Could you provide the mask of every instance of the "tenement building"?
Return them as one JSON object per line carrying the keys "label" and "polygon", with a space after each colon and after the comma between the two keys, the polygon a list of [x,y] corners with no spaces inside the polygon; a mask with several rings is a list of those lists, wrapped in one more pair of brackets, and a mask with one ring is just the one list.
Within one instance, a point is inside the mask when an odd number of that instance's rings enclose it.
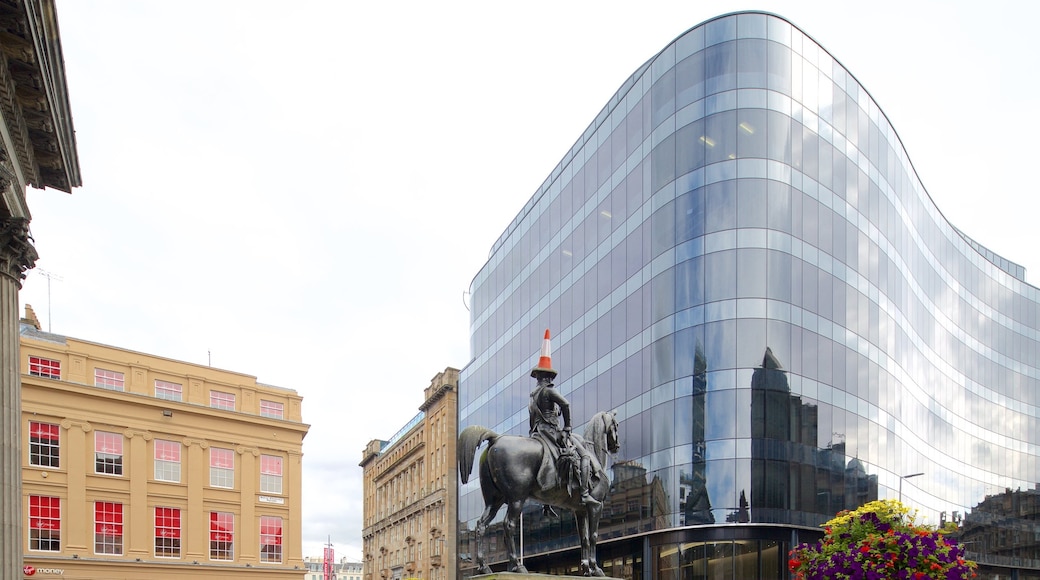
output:
{"label": "tenement building", "polygon": [[78,156],[65,75],[65,68],[54,0],[8,0],[0,4],[0,131],[0,475],[0,578],[16,578],[21,572],[23,522],[20,473],[21,431],[18,337],[19,327],[19,291],[27,270],[33,268],[38,256],[29,233],[31,216],[26,199],[27,187],[50,188],[68,193],[81,184]]}
{"label": "tenement building", "polygon": [[[628,578],[784,578],[791,544],[818,538],[821,524],[839,511],[878,498],[903,499],[927,523],[956,522],[982,577],[1040,578],[1037,511],[1030,506],[1040,480],[1040,290],[1026,282],[1024,269],[986,249],[946,220],[915,173],[909,156],[882,110],[855,77],[813,39],[781,17],[761,12],[720,16],[690,29],[645,63],[622,85],[497,241],[471,285],[471,360],[460,373],[460,428],[479,424],[500,433],[528,435],[527,400],[543,331],[552,328],[557,387],[568,400],[576,432],[599,410],[617,410],[621,442],[600,529],[599,556],[607,575]],[[531,504],[524,513],[524,563],[531,572],[577,572],[577,540],[569,513],[556,520]],[[472,533],[483,508],[477,477],[459,491],[460,554],[472,553]],[[505,566],[504,544],[492,540],[489,561],[497,571]],[[474,573],[463,557],[461,574]]]}
{"label": "tenement building", "polygon": [[308,426],[301,421],[301,397],[293,390],[265,385],[248,375],[165,358],[41,331],[32,309],[27,306],[20,337],[22,463],[19,472],[23,488],[21,511],[25,518],[22,546],[26,575],[121,579],[226,578],[300,578],[305,570],[301,549],[301,448]]}
{"label": "tenement building", "polygon": [[425,390],[420,412],[388,440],[371,440],[363,451],[360,465],[363,469],[363,580],[401,580],[407,578],[426,580],[455,580],[457,476],[455,454],[457,430],[457,390],[459,371],[450,367],[435,375]]}

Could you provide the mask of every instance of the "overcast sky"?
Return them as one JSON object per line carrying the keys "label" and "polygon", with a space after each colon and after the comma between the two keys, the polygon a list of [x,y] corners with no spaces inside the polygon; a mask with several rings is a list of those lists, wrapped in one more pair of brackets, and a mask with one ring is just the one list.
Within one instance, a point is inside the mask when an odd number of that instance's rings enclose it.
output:
{"label": "overcast sky", "polygon": [[984,245],[1027,268],[1029,282],[1040,281],[1040,230],[1036,219],[1040,52],[1033,41],[1040,2],[706,2],[394,2],[136,1],[58,0],[58,12],[83,183],[73,194],[29,189],[32,229],[40,259],[23,286],[21,302],[32,304],[45,328],[55,333],[255,375],[260,382],[293,388],[304,397],[304,420],[312,426],[304,444],[304,555],[317,556],[330,536],[338,554],[360,560],[362,508],[361,450],[370,439],[387,439],[416,414],[431,377],[448,366],[463,368],[469,359],[466,292],[495,240],[627,77],[682,32],[715,15],[757,8],[783,15],[815,39],[856,76],[890,118],[931,197],[949,221]]}

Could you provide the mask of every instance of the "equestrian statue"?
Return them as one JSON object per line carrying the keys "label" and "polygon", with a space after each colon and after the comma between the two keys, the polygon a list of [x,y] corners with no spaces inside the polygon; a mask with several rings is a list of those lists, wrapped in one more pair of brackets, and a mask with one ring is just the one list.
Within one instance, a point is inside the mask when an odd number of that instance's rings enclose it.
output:
{"label": "equestrian statue", "polygon": [[573,433],[569,401],[553,387],[557,373],[552,367],[549,329],[545,331],[539,363],[530,373],[537,383],[529,398],[529,437],[500,435],[482,426],[469,426],[460,433],[458,445],[458,461],[462,484],[469,482],[477,449],[486,441],[488,446],[479,460],[479,480],[485,508],[476,526],[476,561],[479,575],[493,572],[486,563],[485,536],[488,527],[504,504],[507,509],[504,530],[509,561],[507,572],[527,573],[526,568],[520,562],[517,547],[517,535],[522,508],[528,499],[539,501],[550,511],[552,506],[573,510],[581,543],[581,568],[584,576],[605,576],[597,563],[596,548],[598,528],[610,484],[605,468],[608,453],[617,453],[619,449],[617,420],[613,412],[600,412],[591,419],[582,436]]}

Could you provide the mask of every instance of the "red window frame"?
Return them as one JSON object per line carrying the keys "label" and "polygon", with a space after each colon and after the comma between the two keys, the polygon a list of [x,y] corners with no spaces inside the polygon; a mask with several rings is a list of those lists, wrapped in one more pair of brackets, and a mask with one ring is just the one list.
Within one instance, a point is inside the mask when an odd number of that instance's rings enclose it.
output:
{"label": "red window frame", "polygon": [[29,495],[29,516],[28,520],[29,536],[29,551],[60,552],[61,519],[60,498],[51,496]]}
{"label": "red window frame", "polygon": [[[176,482],[180,482],[180,473],[181,455],[182,451],[180,442],[159,439],[155,439],[154,444],[154,459],[155,463],[154,476],[157,481]],[[166,477],[166,474],[176,475],[176,477]],[[173,464],[177,464],[175,468]]]}
{"label": "red window frame", "polygon": [[235,411],[236,397],[234,393],[230,393],[212,390],[210,392],[210,407],[219,409]]}
{"label": "red window frame", "polygon": [[122,475],[123,443],[123,437],[121,434],[101,431],[95,431],[95,473],[111,475]]}
{"label": "red window frame", "polygon": [[94,501],[95,535],[95,554],[123,555],[123,504],[114,502]]}
{"label": "red window frame", "polygon": [[[234,451],[229,449],[210,447],[210,487],[230,488],[234,488]],[[226,482],[227,476],[230,471],[230,483]]]}
{"label": "red window frame", "polygon": [[283,458],[279,456],[267,455],[260,455],[260,465],[261,479],[260,483],[261,491],[265,493],[271,493],[282,494]]}
{"label": "red window frame", "polygon": [[29,373],[30,375],[48,378],[60,379],[60,369],[61,365],[60,361],[36,356],[29,355]]}
{"label": "red window frame", "polygon": [[111,371],[99,368],[95,368],[95,386],[111,390],[125,391],[125,377],[124,373],[116,371]]}
{"label": "red window frame", "polygon": [[180,541],[181,535],[181,510],[177,508],[162,507],[156,506],[155,511],[154,539],[155,547],[155,556],[165,558],[178,558],[182,555]]}
{"label": "red window frame", "polygon": [[183,385],[181,384],[168,381],[156,379],[154,382],[155,394],[156,398],[174,401],[183,401]]}
{"label": "red window frame", "polygon": [[283,403],[261,399],[260,404],[260,415],[264,417],[282,419],[284,418],[284,407]]}
{"label": "red window frame", "polygon": [[210,512],[210,560],[234,560],[234,514],[229,512]]}
{"label": "red window frame", "polygon": [[60,425],[34,421],[29,421],[29,436],[30,446],[29,459],[30,465],[36,466],[56,468],[60,467]]}
{"label": "red window frame", "polygon": [[283,526],[282,518],[273,516],[261,516],[260,521],[260,561],[264,563],[282,563]]}

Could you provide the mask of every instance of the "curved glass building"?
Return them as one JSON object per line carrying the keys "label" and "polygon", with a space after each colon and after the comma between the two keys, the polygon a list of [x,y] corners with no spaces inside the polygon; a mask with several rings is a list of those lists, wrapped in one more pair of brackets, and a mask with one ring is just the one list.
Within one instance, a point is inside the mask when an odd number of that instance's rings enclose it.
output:
{"label": "curved glass building", "polygon": [[[954,522],[985,577],[1040,578],[1040,290],[1024,282],[1024,268],[995,255],[946,221],[917,176],[895,130],[869,94],[833,56],[788,21],[769,13],[738,13],[706,21],[673,41],[624,83],[501,236],[471,286],[471,361],[460,376],[460,428],[477,423],[503,433],[527,435],[527,402],[544,329],[552,329],[557,386],[570,401],[576,429],[599,410],[617,410],[623,446],[611,470],[613,489],[600,530],[600,558],[608,575],[635,579],[786,578],[786,554],[794,543],[818,538],[821,524],[839,511],[879,498],[904,499],[927,524]],[[578,558],[571,515],[551,519],[534,504],[524,514],[525,563],[531,571],[575,572]],[[459,530],[473,530],[483,507],[476,477],[459,489]],[[472,534],[463,533],[461,575],[471,575]],[[503,543],[491,538],[490,562],[505,562]]]}

